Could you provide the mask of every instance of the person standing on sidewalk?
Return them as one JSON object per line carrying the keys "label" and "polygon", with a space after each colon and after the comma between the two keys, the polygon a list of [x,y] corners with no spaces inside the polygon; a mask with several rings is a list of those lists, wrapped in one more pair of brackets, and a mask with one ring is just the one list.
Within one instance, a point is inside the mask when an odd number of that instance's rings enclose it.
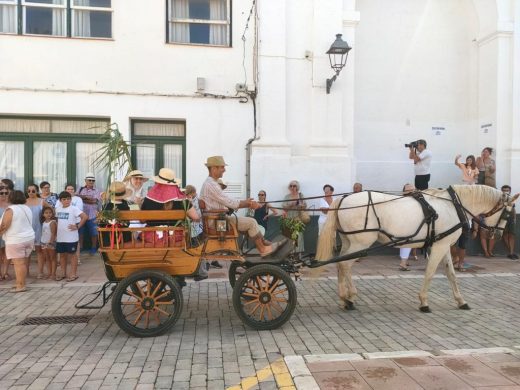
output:
{"label": "person standing on sidewalk", "polygon": [[[514,253],[515,240],[516,222],[516,210],[514,204],[503,234],[503,240],[505,245],[508,252],[507,257],[512,260],[518,260],[519,256]],[[508,185],[502,185],[501,190],[506,194],[511,194],[511,187]]]}
{"label": "person standing on sidewalk", "polygon": [[98,241],[97,232],[97,225],[96,221],[97,213],[100,209],[101,201],[101,191],[95,188],[95,178],[93,173],[87,173],[85,180],[85,186],[80,188],[77,195],[83,200],[83,210],[87,216],[88,220],[79,232],[79,242],[81,250],[83,250],[85,232],[88,231],[91,241],[90,255],[96,254]]}
{"label": "person standing on sidewalk", "polygon": [[430,168],[432,157],[431,151],[427,150],[427,144],[425,140],[421,139],[416,142],[416,146],[414,143],[410,144],[409,149],[409,159],[414,160],[415,182],[415,188],[419,190],[424,190],[428,189],[430,178]]}
{"label": "person standing on sidewalk", "polygon": [[[68,282],[78,279],[77,271],[78,261],[76,254],[79,238],[78,232],[88,219],[87,215],[76,207],[71,205],[71,194],[63,190],[59,195],[59,199],[63,207],[57,207],[56,212],[57,224],[56,251],[60,257],[60,261],[62,277],[56,277],[56,280],[60,280],[66,277]],[[67,275],[67,265],[69,262],[71,266],[71,270],[69,275]]]}
{"label": "person standing on sidewalk", "polygon": [[16,281],[16,286],[10,292],[18,293],[26,291],[25,285],[27,273],[27,266],[28,260],[34,248],[34,244],[35,234],[32,225],[32,213],[29,207],[25,205],[26,198],[23,192],[18,190],[13,190],[9,196],[9,205],[4,213],[0,222],[0,236],[3,236],[5,243],[7,260],[13,262],[15,271]]}

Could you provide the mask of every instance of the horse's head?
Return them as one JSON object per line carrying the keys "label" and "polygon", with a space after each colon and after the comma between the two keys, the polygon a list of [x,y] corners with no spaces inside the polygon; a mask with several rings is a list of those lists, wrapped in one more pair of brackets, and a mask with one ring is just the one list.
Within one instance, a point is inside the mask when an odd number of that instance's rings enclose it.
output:
{"label": "horse's head", "polygon": [[520,193],[513,196],[506,193],[502,193],[500,201],[496,204],[494,208],[484,215],[485,217],[485,224],[488,230],[489,230],[490,236],[494,236],[497,240],[501,238],[507,224],[511,217],[511,215],[514,211],[513,207],[515,202],[520,195]]}

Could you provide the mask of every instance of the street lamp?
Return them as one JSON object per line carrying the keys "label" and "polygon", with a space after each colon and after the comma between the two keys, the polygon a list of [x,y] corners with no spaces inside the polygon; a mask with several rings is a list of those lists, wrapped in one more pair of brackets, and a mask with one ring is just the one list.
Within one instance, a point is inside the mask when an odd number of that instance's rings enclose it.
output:
{"label": "street lamp", "polygon": [[328,95],[332,85],[341,71],[345,65],[348,57],[348,53],[351,49],[348,44],[348,43],[342,40],[342,34],[336,34],[336,39],[333,43],[330,48],[326,53],[329,57],[331,68],[335,71],[335,75],[330,79],[326,79],[326,89]]}

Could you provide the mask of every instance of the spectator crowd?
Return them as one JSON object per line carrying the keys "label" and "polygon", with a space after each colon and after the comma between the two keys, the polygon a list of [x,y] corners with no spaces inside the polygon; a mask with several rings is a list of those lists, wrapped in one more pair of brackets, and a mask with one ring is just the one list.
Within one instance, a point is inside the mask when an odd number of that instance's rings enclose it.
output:
{"label": "spectator crowd", "polygon": [[[249,237],[257,248],[261,256],[269,256],[275,253],[283,243],[273,243],[266,239],[268,227],[268,219],[272,216],[297,219],[308,225],[310,220],[308,203],[297,180],[290,180],[285,198],[274,206],[267,201],[267,192],[263,190],[258,191],[258,200],[250,199],[238,200],[226,194],[226,184],[223,180],[226,165],[223,156],[211,156],[207,160],[208,177],[202,186],[199,195],[195,186],[190,184],[183,190],[173,170],[163,167],[155,177],[148,178],[139,170],[133,170],[121,181],[112,182],[105,193],[96,187],[96,179],[93,173],[87,173],[83,184],[78,190],[74,184],[67,183],[59,194],[52,192],[49,181],[27,185],[22,192],[11,180],[4,178],[0,183],[0,281],[11,279],[10,266],[14,268],[16,284],[12,292],[26,292],[25,281],[28,276],[31,256],[35,251],[38,279],[64,280],[71,282],[77,279],[81,253],[95,254],[98,248],[97,215],[101,209],[137,210],[160,210],[185,209],[191,221],[191,246],[198,246],[203,241],[202,210],[228,209],[232,212],[241,208],[248,209],[246,216],[236,218],[238,229]],[[496,167],[492,148],[485,147],[478,158],[468,154],[464,162],[460,162],[461,155],[455,156],[455,165],[461,170],[461,183],[468,185],[484,185],[496,187]],[[420,140],[410,146],[409,158],[414,161],[415,173],[415,186],[406,183],[402,193],[427,189],[430,178],[431,151],[426,148],[426,141]],[[318,201],[318,235],[324,225],[328,211],[334,199],[334,188],[330,183],[322,186],[323,195]],[[512,213],[503,237],[509,258],[513,260],[519,259],[514,250],[516,213]],[[478,234],[485,257],[494,257],[495,239],[474,224],[470,235],[475,238]],[[471,232],[464,231],[458,243],[451,251],[456,269],[463,272],[466,242]],[[400,252],[400,270],[408,270],[409,249],[403,248]],[[221,264],[216,261],[201,267],[197,280],[206,279],[208,267],[222,268]],[[297,252],[305,252],[303,233],[299,235],[295,243]],[[361,183],[354,183],[352,193],[364,191]],[[511,187],[505,183],[501,188],[504,193],[511,193]],[[145,187],[145,183],[151,179],[154,183],[152,187]],[[146,241],[149,237],[140,238]]]}

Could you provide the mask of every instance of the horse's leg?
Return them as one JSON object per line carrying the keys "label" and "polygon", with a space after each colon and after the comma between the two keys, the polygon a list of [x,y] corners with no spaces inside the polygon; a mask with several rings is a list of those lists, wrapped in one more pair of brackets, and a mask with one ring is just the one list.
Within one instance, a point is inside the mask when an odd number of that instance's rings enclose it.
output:
{"label": "horse's leg", "polygon": [[455,301],[457,302],[459,308],[465,310],[469,310],[470,308],[464,300],[458,286],[454,269],[451,253],[449,251],[444,258],[446,270],[446,275],[450,283]]}
{"label": "horse's leg", "polygon": [[436,243],[432,247],[425,273],[423,284],[421,290],[419,294],[420,306],[420,310],[423,312],[431,312],[428,305],[428,290],[432,279],[437,269],[439,264],[446,254],[450,252],[450,247],[446,244],[444,245]]}
{"label": "horse's leg", "polygon": [[338,277],[338,293],[342,302],[346,310],[355,310],[354,301],[357,295],[357,290],[352,280],[352,272],[351,268],[355,261],[356,260],[349,260],[343,262],[337,263]]}

